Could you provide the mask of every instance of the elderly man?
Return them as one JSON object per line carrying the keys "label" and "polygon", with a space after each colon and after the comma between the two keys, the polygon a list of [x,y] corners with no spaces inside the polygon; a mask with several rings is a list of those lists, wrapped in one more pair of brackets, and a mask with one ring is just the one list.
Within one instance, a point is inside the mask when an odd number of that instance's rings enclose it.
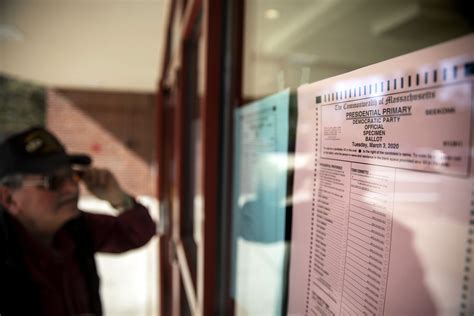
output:
{"label": "elderly man", "polygon": [[[58,139],[43,128],[33,128],[7,138],[0,146],[0,316],[17,315],[102,315],[99,291],[99,280],[93,255],[97,252],[119,253],[145,245],[155,235],[156,227],[147,210],[122,189],[110,170],[90,168],[91,159],[85,155],[68,155]],[[79,181],[83,181],[89,190],[99,198],[108,201],[119,213],[117,217],[83,212],[78,209]]]}

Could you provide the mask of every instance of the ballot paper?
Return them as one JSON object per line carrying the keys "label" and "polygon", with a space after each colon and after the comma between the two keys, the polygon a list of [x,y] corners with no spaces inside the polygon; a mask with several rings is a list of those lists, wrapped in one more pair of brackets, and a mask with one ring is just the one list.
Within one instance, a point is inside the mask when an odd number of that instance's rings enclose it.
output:
{"label": "ballot paper", "polygon": [[286,89],[280,92],[237,108],[234,112],[234,155],[232,221],[231,266],[231,296],[234,300],[234,315],[283,315],[285,308],[284,304],[286,295],[288,258],[287,199],[288,163],[290,107],[290,90]]}
{"label": "ballot paper", "polygon": [[472,34],[467,36],[338,76],[302,86],[298,90],[298,116],[296,138],[288,315],[474,315],[474,206],[472,146],[473,138],[474,38]]}

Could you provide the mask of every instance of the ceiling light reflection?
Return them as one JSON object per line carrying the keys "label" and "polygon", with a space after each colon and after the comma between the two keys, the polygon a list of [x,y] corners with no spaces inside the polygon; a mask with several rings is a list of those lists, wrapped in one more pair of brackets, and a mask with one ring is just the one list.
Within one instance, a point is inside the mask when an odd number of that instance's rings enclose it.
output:
{"label": "ceiling light reflection", "polygon": [[280,14],[278,10],[274,9],[267,9],[265,12],[265,17],[270,20],[274,20],[279,18]]}

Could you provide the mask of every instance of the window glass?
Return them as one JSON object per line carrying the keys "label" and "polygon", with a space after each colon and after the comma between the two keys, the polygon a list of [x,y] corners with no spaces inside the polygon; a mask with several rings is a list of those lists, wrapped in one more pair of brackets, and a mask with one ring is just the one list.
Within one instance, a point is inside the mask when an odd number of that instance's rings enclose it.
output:
{"label": "window glass", "polygon": [[[261,0],[246,2],[245,9],[243,72],[243,97],[246,104],[252,101],[261,100],[289,87],[293,97],[296,88],[303,84],[314,82],[342,74],[456,38],[472,32],[473,28],[467,1],[431,0],[412,1],[378,0]],[[257,300],[241,301],[235,291],[240,291],[248,297],[261,297],[258,285],[249,280],[239,283],[238,273],[232,281],[237,283],[231,291],[236,307],[234,311],[236,315],[250,315],[261,302]],[[251,253],[242,248],[236,248],[234,257],[258,257],[262,260],[268,260],[268,254],[274,245],[270,242],[263,243]],[[269,315],[285,314],[286,301],[282,303],[282,310],[274,309],[270,305],[267,310]],[[252,212],[267,214],[275,210],[252,208]],[[244,199],[234,188],[233,200],[238,201]],[[284,275],[281,280],[269,280],[266,284],[285,283]],[[260,227],[251,227],[257,231],[266,229],[263,222]],[[290,115],[288,127],[294,126],[295,122]],[[241,170],[238,177],[245,179],[246,175]],[[247,195],[258,195],[260,192],[246,192]],[[247,268],[252,270],[252,262],[247,262]],[[297,156],[294,160],[295,167],[299,162]],[[256,218],[263,215],[251,213]],[[289,148],[288,157],[293,157]],[[234,216],[242,216],[246,214],[234,214]]]}
{"label": "window glass", "polygon": [[201,178],[201,159],[200,110],[198,91],[200,76],[200,55],[199,45],[201,37],[199,31],[201,24],[199,20],[193,28],[193,32],[188,39],[186,39],[183,52],[184,56],[183,75],[182,79],[184,84],[184,119],[183,123],[184,141],[183,155],[184,163],[183,171],[187,180],[184,184],[184,190],[185,198],[183,208],[183,219],[181,229],[182,240],[186,250],[188,262],[193,276],[196,276],[197,262],[197,247],[199,242],[200,232],[200,226],[197,224],[200,222],[202,209],[202,202],[200,182]]}
{"label": "window glass", "polygon": [[247,1],[246,5],[244,37],[245,44],[243,93],[246,100],[259,98],[281,90],[287,87],[295,88],[304,83],[312,82],[356,69],[445,41],[473,31],[464,15],[468,6],[467,1],[435,0],[412,1],[370,0],[262,0],[260,1]]}

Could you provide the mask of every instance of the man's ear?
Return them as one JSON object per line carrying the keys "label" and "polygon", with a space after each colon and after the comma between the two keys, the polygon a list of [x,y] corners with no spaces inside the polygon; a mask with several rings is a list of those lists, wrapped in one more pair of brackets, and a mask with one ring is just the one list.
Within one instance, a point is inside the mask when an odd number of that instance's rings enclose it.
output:
{"label": "man's ear", "polygon": [[8,188],[4,186],[0,185],[0,203],[6,210],[11,211],[11,207],[13,203],[12,194],[11,190]]}

